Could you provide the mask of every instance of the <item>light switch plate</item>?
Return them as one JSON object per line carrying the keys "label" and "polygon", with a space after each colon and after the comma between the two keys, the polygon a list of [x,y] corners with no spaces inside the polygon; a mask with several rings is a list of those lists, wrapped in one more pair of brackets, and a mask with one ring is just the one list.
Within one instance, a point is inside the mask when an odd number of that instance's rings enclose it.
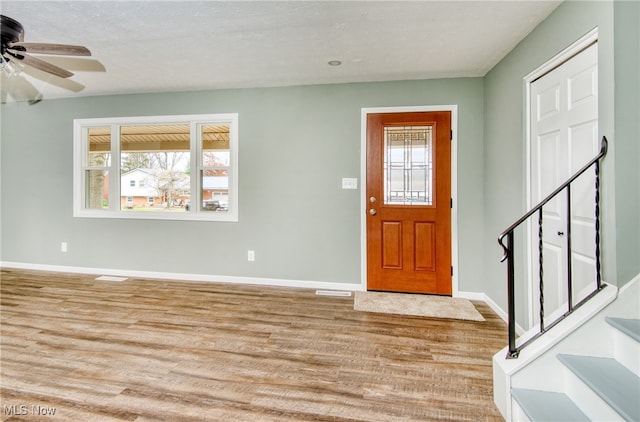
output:
{"label": "light switch plate", "polygon": [[356,178],[342,178],[342,189],[357,189],[357,185],[358,179]]}

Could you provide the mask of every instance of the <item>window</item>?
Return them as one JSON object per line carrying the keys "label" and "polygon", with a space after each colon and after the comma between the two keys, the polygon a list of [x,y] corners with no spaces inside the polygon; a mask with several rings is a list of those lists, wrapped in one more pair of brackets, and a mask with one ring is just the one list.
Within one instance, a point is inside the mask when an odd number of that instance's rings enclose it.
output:
{"label": "window", "polygon": [[432,205],[433,175],[432,167],[433,165],[432,126],[390,126],[384,128],[384,203],[392,205]]}
{"label": "window", "polygon": [[237,175],[238,171],[238,114],[166,116],[146,117],[83,119],[74,119],[74,217],[171,219],[223,221],[237,221],[238,207]]}

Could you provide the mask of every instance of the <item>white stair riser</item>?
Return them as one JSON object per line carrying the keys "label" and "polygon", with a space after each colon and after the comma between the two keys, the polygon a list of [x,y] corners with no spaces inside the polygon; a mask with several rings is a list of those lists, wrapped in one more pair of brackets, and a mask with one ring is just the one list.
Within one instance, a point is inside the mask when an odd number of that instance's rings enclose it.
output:
{"label": "white stair riser", "polygon": [[613,341],[614,345],[614,357],[624,366],[638,376],[640,376],[640,343],[616,329],[614,329]]}
{"label": "white stair riser", "polygon": [[640,310],[637,299],[640,295],[640,273],[619,291],[616,287],[609,285],[570,316],[522,351],[519,359],[510,360],[504,359],[506,348],[494,356],[494,401],[507,421],[529,420],[510,393],[510,388],[520,388],[544,391],[563,392],[593,421],[623,421],[622,417],[580,379],[557,359],[557,354],[567,354],[614,358],[636,375],[640,376],[640,344],[604,321],[606,316],[629,319],[640,319]]}
{"label": "white stair riser", "polygon": [[527,370],[517,374],[512,378],[512,388],[525,388],[545,391],[564,392],[565,384],[562,377],[556,375],[562,373],[565,367],[556,357],[554,354],[545,354],[532,363]]}
{"label": "white stair riser", "polygon": [[623,421],[624,419],[614,410],[597,394],[590,388],[569,369],[565,367],[564,371],[565,383],[565,394],[588,416],[590,420],[597,421]]}

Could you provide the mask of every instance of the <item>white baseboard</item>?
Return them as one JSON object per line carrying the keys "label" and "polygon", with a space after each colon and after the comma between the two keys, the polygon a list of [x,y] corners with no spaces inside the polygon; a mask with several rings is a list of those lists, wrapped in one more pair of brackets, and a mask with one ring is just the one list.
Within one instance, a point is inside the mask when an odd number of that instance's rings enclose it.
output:
{"label": "white baseboard", "polygon": [[[318,281],[281,279],[256,277],[247,277],[182,273],[142,271],[69,266],[2,261],[0,267],[42,271],[61,272],[80,274],[89,274],[103,276],[114,276],[119,277],[161,279],[177,281],[185,281],[256,285],[300,288],[337,291],[362,291],[367,289],[360,283],[339,283]],[[490,298],[483,292],[469,292],[459,291],[456,297],[485,302],[502,320],[507,321],[507,314]]]}
{"label": "white baseboard", "polygon": [[508,317],[506,312],[501,308],[489,297],[485,293],[475,292],[469,292],[459,291],[457,297],[464,298],[470,300],[476,300],[485,302],[498,316],[506,322]]}
{"label": "white baseboard", "polygon": [[622,293],[626,291],[626,289],[627,289],[634,285],[634,283],[640,283],[640,273],[638,274],[626,283],[619,289],[620,293]]}
{"label": "white baseboard", "polygon": [[453,296],[470,300],[474,300],[486,302],[487,301],[487,297],[484,293],[480,292],[472,292],[458,291],[458,293]]}
{"label": "white baseboard", "polygon": [[12,262],[0,262],[0,267],[24,269],[31,270],[99,275],[158,279],[178,281],[209,282],[216,283],[241,284],[314,289],[348,291],[357,291],[362,290],[360,283],[340,283],[305,280],[298,280],[252,277],[247,277],[216,275],[143,271],[66,266]]}
{"label": "white baseboard", "polygon": [[[344,291],[362,291],[367,289],[360,283],[340,283],[306,280],[298,280],[252,277],[246,277],[181,273],[158,272],[81,267],[44,264],[37,264],[2,261],[0,267],[15,268],[44,271],[115,276],[163,279],[178,281],[187,281],[258,285]],[[485,302],[505,323],[508,318],[507,313],[483,292],[471,292],[459,291],[456,297]],[[623,290],[631,285],[636,281],[640,280],[640,273],[624,286]],[[525,331],[518,325],[516,331],[521,334]]]}

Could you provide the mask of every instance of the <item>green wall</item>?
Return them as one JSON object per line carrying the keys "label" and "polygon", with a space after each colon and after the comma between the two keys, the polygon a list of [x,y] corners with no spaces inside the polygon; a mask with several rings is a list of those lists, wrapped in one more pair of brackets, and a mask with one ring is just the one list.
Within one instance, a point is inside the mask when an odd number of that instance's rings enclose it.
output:
{"label": "green wall", "polygon": [[[2,105],[2,260],[6,262],[83,267],[343,283],[361,283],[360,191],[341,189],[341,177],[360,177],[361,107],[457,104],[459,113],[458,174],[460,229],[460,290],[482,291],[481,281],[476,275],[483,262],[475,251],[480,247],[482,218],[478,205],[482,200],[482,80],[478,78],[337,85],[93,97],[44,101],[31,107],[23,103]],[[73,218],[72,213],[72,120],[76,118],[239,112],[239,223],[231,223]],[[248,248],[256,251],[256,262],[249,263],[246,258]],[[60,253],[61,241],[68,242],[69,252]]]}
{"label": "green wall", "polygon": [[639,112],[638,30],[640,24],[637,2],[590,2],[572,1],[564,3],[484,77],[485,130],[484,137],[484,207],[485,225],[484,242],[486,294],[504,309],[506,305],[506,265],[498,261],[502,252],[495,241],[496,236],[526,211],[525,184],[524,77],[588,32],[597,26],[599,35],[599,136],[608,136],[610,148],[602,167],[602,194],[601,198],[603,247],[603,278],[607,282],[621,287],[640,272],[640,211],[638,203],[640,188],[638,166],[640,135],[638,128]]}
{"label": "green wall", "polygon": [[[48,100],[31,107],[24,103],[2,105],[1,183],[2,261],[17,263],[343,283],[351,285],[360,283],[360,191],[341,190],[341,177],[360,177],[360,111],[364,107],[458,104],[458,181],[459,289],[466,292],[483,292],[500,307],[506,309],[506,267],[498,261],[502,253],[496,241],[497,235],[525,211],[524,90],[523,77],[598,25],[599,29],[600,134],[610,138],[610,150],[603,165],[602,218],[605,281],[622,286],[640,272],[640,160],[639,52],[640,3],[572,1],[564,3],[483,78],[454,79],[114,96]],[[85,219],[72,217],[72,122],[73,118],[239,112],[240,138],[240,210],[238,223]],[[250,264],[245,258],[248,248],[256,251],[256,261]],[[69,242],[69,253],[60,253],[61,241]]]}
{"label": "green wall", "polygon": [[615,92],[616,194],[616,218],[617,262],[618,280],[623,283],[640,273],[640,1],[617,1],[614,8],[615,38]]}

